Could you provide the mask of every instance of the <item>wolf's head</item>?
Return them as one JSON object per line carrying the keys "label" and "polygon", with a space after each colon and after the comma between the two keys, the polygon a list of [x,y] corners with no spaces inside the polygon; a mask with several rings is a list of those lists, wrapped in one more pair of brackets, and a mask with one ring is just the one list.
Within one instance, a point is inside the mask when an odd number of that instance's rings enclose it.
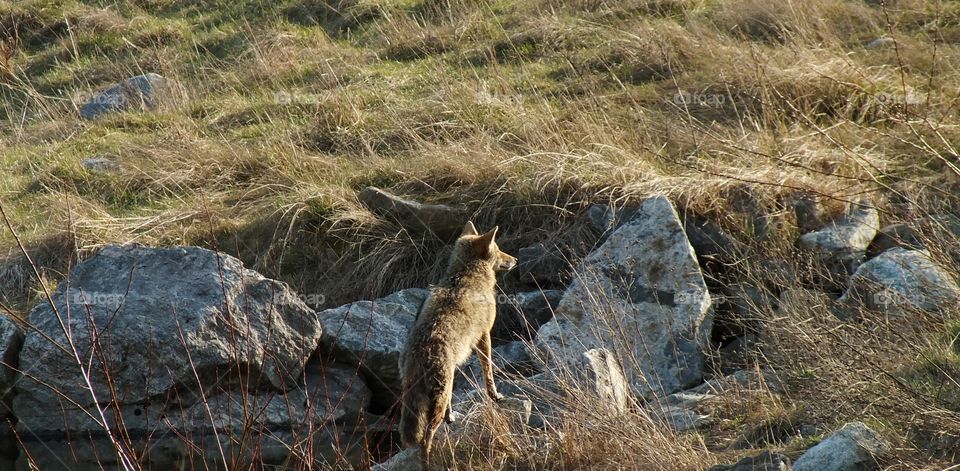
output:
{"label": "wolf's head", "polygon": [[472,261],[482,261],[495,271],[507,271],[516,266],[517,262],[516,258],[501,251],[494,240],[498,229],[496,226],[487,233],[480,235],[472,222],[468,221],[456,243],[453,256],[453,264],[462,263],[468,263]]}

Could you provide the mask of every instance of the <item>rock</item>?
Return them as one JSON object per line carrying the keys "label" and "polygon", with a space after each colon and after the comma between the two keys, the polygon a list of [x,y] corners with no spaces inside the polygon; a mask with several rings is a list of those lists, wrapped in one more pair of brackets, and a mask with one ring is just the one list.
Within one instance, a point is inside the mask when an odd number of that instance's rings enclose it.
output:
{"label": "rock", "polygon": [[765,451],[758,455],[744,458],[731,465],[719,465],[709,468],[708,471],[791,471],[792,467],[790,457],[769,451]]}
{"label": "rock", "polygon": [[[506,398],[514,398],[531,402],[531,413],[526,425],[533,428],[542,429],[549,425],[555,426],[559,425],[560,415],[571,399],[567,396],[568,391],[566,387],[559,384],[557,376],[546,373],[541,373],[530,377],[497,381],[498,391]],[[453,403],[454,417],[471,415],[478,407],[483,407],[489,400],[483,388],[457,392],[454,393]]]}
{"label": "rock", "polygon": [[594,204],[587,210],[587,221],[591,229],[597,233],[602,235],[610,233],[618,227],[624,221],[630,218],[637,209],[635,206],[626,206],[616,207],[605,204]]}
{"label": "rock", "polygon": [[625,375],[635,393],[648,397],[668,394],[698,381],[702,375],[703,357],[701,350],[707,343],[712,319],[711,300],[691,246],[688,242],[676,212],[667,198],[660,196],[645,200],[631,219],[626,221],[597,249],[588,255],[578,269],[573,282],[563,295],[555,318],[540,327],[535,343],[547,360],[547,372],[580,367],[582,353],[595,348],[606,348],[618,357],[631,359],[625,366]]}
{"label": "rock", "polygon": [[691,409],[684,408],[673,406],[665,406],[655,410],[652,414],[654,420],[662,427],[666,427],[675,432],[683,432],[688,431],[709,423],[709,416],[702,415]]}
{"label": "rock", "polygon": [[744,282],[735,282],[724,286],[725,295],[733,315],[729,321],[735,324],[740,330],[746,334],[758,335],[763,331],[764,323],[771,317],[774,310],[773,296],[767,289]]}
{"label": "rock", "polygon": [[586,215],[589,226],[600,235],[614,229],[615,224],[615,220],[613,212],[607,204],[593,204],[588,210]]}
{"label": "rock", "polygon": [[496,320],[492,331],[492,335],[495,345],[519,340],[524,341],[532,340],[540,326],[553,318],[555,310],[563,294],[561,290],[545,290],[512,294],[503,299],[498,299],[498,303]]}
{"label": "rock", "polygon": [[548,248],[542,244],[538,244],[531,246],[525,247],[518,250],[517,255],[518,262],[517,267],[517,273],[521,281],[541,287],[562,286],[569,277],[569,272],[572,271],[570,263],[561,251],[556,247]]}
{"label": "rock", "polygon": [[[153,432],[150,437],[129,437],[128,444],[140,453],[146,452],[140,463],[126,464],[126,469],[236,469],[288,469],[292,467],[315,467],[321,469],[334,469],[338,465],[344,467],[350,462],[355,468],[365,462],[363,437],[335,431],[328,428],[292,433],[289,428],[259,429],[256,424],[245,430],[235,431],[224,430],[217,433],[190,432],[190,435],[178,436],[162,431]],[[27,471],[33,469],[55,469],[84,470],[125,469],[115,450],[115,445],[101,435],[77,435],[66,441],[25,442],[25,446],[32,456],[28,459],[22,452],[11,469]],[[224,455],[229,461],[225,468],[223,459]]]}
{"label": "rock", "polygon": [[726,262],[735,260],[742,254],[743,244],[724,231],[718,224],[707,218],[690,214],[683,216],[683,227],[690,244],[693,248],[702,266],[708,261]]}
{"label": "rock", "polygon": [[800,247],[813,253],[816,261],[825,269],[818,281],[829,287],[842,287],[863,260],[866,249],[875,236],[879,227],[879,216],[876,209],[866,203],[855,203],[850,205],[846,213],[842,216],[819,230],[802,235],[799,240]]}
{"label": "rock", "polygon": [[760,353],[757,348],[759,343],[759,337],[752,334],[744,334],[746,335],[737,336],[727,341],[719,350],[723,371],[727,371],[731,367],[745,367],[755,363],[756,358]]}
{"label": "rock", "polygon": [[737,226],[743,228],[747,237],[758,240],[766,239],[769,235],[772,228],[775,229],[779,225],[774,216],[768,211],[767,206],[754,189],[747,185],[736,185],[725,190],[722,195],[735,214],[731,214],[737,222]]}
{"label": "rock", "polygon": [[592,393],[600,399],[600,403],[610,405],[611,409],[617,412],[627,412],[632,407],[632,395],[621,364],[610,351],[604,348],[596,348],[584,352],[581,359],[581,366],[575,370],[578,374],[583,389]]}
{"label": "rock", "polygon": [[731,374],[720,378],[712,379],[692,388],[684,391],[685,394],[699,395],[708,394],[723,394],[731,391],[744,390],[751,390],[766,389],[775,393],[780,393],[784,391],[783,384],[774,370],[762,370],[759,372],[751,370],[739,370]]}
{"label": "rock", "polygon": [[704,392],[698,393],[684,391],[680,392],[674,393],[665,398],[664,403],[665,405],[688,409],[693,409],[700,405],[703,401],[708,401],[717,397],[716,395]]}
{"label": "rock", "polygon": [[509,424],[515,428],[521,428],[526,427],[529,422],[532,415],[533,404],[532,400],[514,397],[505,397],[496,404],[499,411],[503,413]]}
{"label": "rock", "polygon": [[724,286],[724,291],[726,296],[726,300],[730,303],[735,314],[741,318],[747,319],[766,318],[773,309],[774,304],[771,293],[763,288],[747,282],[734,282]]}
{"label": "rock", "polygon": [[98,93],[80,107],[80,114],[82,118],[91,120],[113,112],[135,110],[149,110],[157,108],[163,102],[168,101],[174,92],[175,86],[173,81],[154,73],[149,73],[129,78]]}
{"label": "rock", "polygon": [[16,321],[4,315],[0,315],[0,359],[2,359],[2,365],[0,365],[0,398],[4,398],[10,393],[19,374],[16,370],[20,365],[19,358],[24,338],[24,331]]}
{"label": "rock", "polygon": [[921,250],[925,248],[924,244],[919,233],[911,227],[905,224],[894,224],[886,226],[881,229],[867,248],[866,255],[868,258],[872,258],[891,248],[898,247],[913,250]]}
{"label": "rock", "polygon": [[371,471],[422,471],[422,465],[418,448],[406,448],[382,463],[376,464],[371,468]]}
{"label": "rock", "polygon": [[208,397],[206,403],[196,403],[183,414],[183,422],[176,422],[177,428],[186,425],[186,430],[197,431],[205,428],[223,430],[243,430],[251,419],[255,421],[257,428],[276,429],[331,422],[356,424],[361,412],[367,408],[371,397],[370,391],[359,377],[356,367],[334,364],[325,364],[314,360],[306,369],[303,382],[283,395],[269,391],[255,394],[227,391]]}
{"label": "rock", "polygon": [[877,210],[871,206],[863,203],[855,203],[850,206],[845,214],[836,220],[817,231],[807,233],[800,237],[799,244],[803,248],[820,252],[833,253],[863,252],[876,235],[879,224],[879,216]]}
{"label": "rock", "polygon": [[[531,376],[538,373],[537,365],[523,342],[513,342],[493,348],[492,353],[495,377],[502,378],[505,374],[511,376]],[[484,384],[479,360],[474,354],[467,363],[459,368],[459,373],[455,378],[455,390],[484,389]]]}
{"label": "rock", "polygon": [[812,193],[802,193],[791,198],[791,204],[793,208],[797,227],[800,233],[805,234],[813,231],[825,225],[828,221],[828,213],[819,196]]}
{"label": "rock", "polygon": [[[107,247],[75,267],[52,295],[56,313],[46,301],[33,308],[28,316],[32,328],[25,337],[20,357],[21,369],[32,374],[17,382],[13,409],[19,420],[18,431],[33,433],[64,430],[65,423],[77,430],[88,430],[97,414],[94,404],[111,404],[129,425],[153,416],[171,393],[184,402],[201,386],[210,387],[230,381],[264,382],[266,388],[283,391],[296,385],[309,356],[314,352],[322,331],[315,312],[305,306],[286,285],[263,277],[232,257],[195,247],[153,249],[135,245]],[[94,390],[87,389],[79,365],[84,365]],[[188,401],[177,407],[190,407]]]}
{"label": "rock", "polygon": [[463,209],[441,204],[425,204],[405,199],[375,187],[366,187],[358,195],[359,200],[372,211],[384,217],[394,220],[403,227],[421,234],[431,234],[443,240],[452,239],[459,235],[469,215]]}
{"label": "rock", "polygon": [[93,173],[115,173],[121,171],[121,166],[119,163],[112,159],[104,157],[94,157],[85,159],[81,163],[84,168]]}
{"label": "rock", "polygon": [[946,238],[960,239],[960,218],[950,213],[941,213],[930,217],[930,223],[933,227],[934,231],[939,233]]}
{"label": "rock", "polygon": [[879,49],[890,48],[895,46],[896,42],[892,37],[885,36],[883,37],[877,38],[870,41],[865,44],[865,49]]}
{"label": "rock", "polygon": [[401,380],[399,368],[399,358],[408,334],[414,324],[421,306],[428,296],[430,291],[423,289],[406,289],[373,301],[359,301],[335,308],[323,310],[318,315],[324,331],[320,341],[321,348],[341,362],[359,365],[361,373],[379,398],[390,402],[401,391]]}
{"label": "rock", "polygon": [[908,250],[897,247],[888,250],[860,266],[850,280],[848,290],[837,302],[842,305],[862,306],[896,316],[902,316],[913,310],[919,310],[935,313],[944,313],[953,309],[960,300],[960,286],[952,279],[951,275],[935,263],[926,251]]}
{"label": "rock", "polygon": [[809,449],[797,459],[793,467],[794,471],[858,471],[878,468],[876,458],[888,452],[890,447],[880,435],[861,422],[852,422],[846,424],[839,430],[815,446]]}

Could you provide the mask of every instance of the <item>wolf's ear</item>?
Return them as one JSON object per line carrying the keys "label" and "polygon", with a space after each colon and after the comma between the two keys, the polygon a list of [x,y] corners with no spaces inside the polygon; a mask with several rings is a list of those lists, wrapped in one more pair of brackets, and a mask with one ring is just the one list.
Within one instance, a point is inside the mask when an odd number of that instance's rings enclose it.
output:
{"label": "wolf's ear", "polygon": [[486,233],[481,236],[475,241],[476,247],[480,248],[487,249],[491,246],[498,230],[498,226],[496,226]]}
{"label": "wolf's ear", "polygon": [[479,234],[475,227],[472,221],[468,221],[465,225],[462,231],[461,236],[474,236]]}

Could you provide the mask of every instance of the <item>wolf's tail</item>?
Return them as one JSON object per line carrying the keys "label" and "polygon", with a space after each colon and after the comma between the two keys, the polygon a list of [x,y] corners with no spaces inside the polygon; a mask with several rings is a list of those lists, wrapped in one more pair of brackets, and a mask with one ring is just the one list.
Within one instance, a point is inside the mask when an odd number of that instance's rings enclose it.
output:
{"label": "wolf's tail", "polygon": [[423,387],[415,382],[410,382],[404,381],[404,386],[401,401],[401,410],[400,429],[401,441],[405,447],[409,447],[418,446],[422,444],[425,435],[427,418],[426,417],[430,403],[430,399]]}

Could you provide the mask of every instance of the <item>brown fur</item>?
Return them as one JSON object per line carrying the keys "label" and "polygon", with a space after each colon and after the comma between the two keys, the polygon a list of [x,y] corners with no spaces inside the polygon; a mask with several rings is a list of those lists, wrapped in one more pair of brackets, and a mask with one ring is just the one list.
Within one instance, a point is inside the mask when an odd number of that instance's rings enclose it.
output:
{"label": "brown fur", "polygon": [[465,362],[474,351],[478,354],[488,396],[495,401],[503,397],[497,392],[493,376],[490,332],[496,316],[495,273],[513,268],[516,264],[515,258],[500,251],[494,240],[497,228],[479,236],[473,224],[468,222],[455,245],[444,281],[434,288],[423,306],[416,322],[409,335],[400,359],[400,368],[403,378],[403,392],[400,428],[403,444],[408,447],[419,446],[424,467],[428,464],[433,436],[443,420],[450,421],[450,408],[454,376],[457,367]]}

